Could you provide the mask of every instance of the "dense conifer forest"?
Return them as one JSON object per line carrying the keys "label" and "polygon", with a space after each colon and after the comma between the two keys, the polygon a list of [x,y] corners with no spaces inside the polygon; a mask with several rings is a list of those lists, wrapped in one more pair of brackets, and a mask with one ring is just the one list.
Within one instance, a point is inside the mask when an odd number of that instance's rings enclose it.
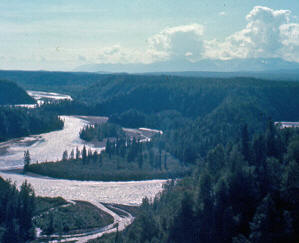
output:
{"label": "dense conifer forest", "polygon": [[0,142],[9,139],[13,138],[17,138],[34,134],[38,134],[51,131],[56,130],[62,129],[64,124],[62,120],[56,115],[52,113],[44,112],[40,112],[39,109],[30,109],[14,107],[0,107]]}
{"label": "dense conifer forest", "polygon": [[27,169],[27,171],[56,178],[83,180],[110,181],[118,181],[141,180],[157,179],[180,178],[190,173],[191,167],[182,163],[177,159],[160,147],[155,147],[152,142],[141,142],[135,138],[131,139],[123,136],[121,137],[114,137],[113,140],[106,140],[106,149],[100,153],[89,150],[84,146],[82,150],[77,149],[69,152],[65,151],[62,156],[62,160],[58,162],[51,162],[35,164],[31,164]]}
{"label": "dense conifer forest", "polygon": [[6,105],[25,104],[34,104],[35,102],[35,100],[31,97],[21,88],[16,84],[12,82],[0,80],[0,105]]}
{"label": "dense conifer forest", "polygon": [[6,243],[19,242],[27,242],[35,238],[35,231],[32,220],[34,214],[35,206],[35,197],[34,192],[31,186],[26,182],[24,182],[19,191],[15,185],[8,181],[4,181],[0,176],[0,192],[1,190],[0,199],[0,242]]}
{"label": "dense conifer forest", "polygon": [[33,134],[37,134],[54,130],[63,129],[63,122],[57,115],[52,112],[47,111],[43,111],[39,109],[29,109],[20,107],[16,107],[13,105],[20,104],[35,104],[36,102],[32,97],[28,95],[25,91],[13,82],[5,81],[0,81],[0,142],[8,139],[21,137],[26,136]]}
{"label": "dense conifer forest", "polygon": [[220,144],[209,151],[205,159],[196,161],[197,167],[192,176],[170,182],[165,186],[164,191],[151,202],[145,199],[141,207],[141,211],[132,225],[127,228],[124,233],[111,235],[108,239],[98,242],[187,242],[232,242],[236,243],[275,242],[298,242],[299,238],[299,196],[299,152],[299,131],[291,129],[278,129],[270,122],[265,132],[249,135],[246,125],[240,132],[240,139],[234,143]]}
{"label": "dense conifer forest", "polygon": [[102,141],[106,138],[120,138],[125,136],[125,134],[121,127],[121,126],[111,123],[105,123],[101,124],[98,124],[86,126],[80,131],[80,138],[84,140],[89,142],[93,140]]}

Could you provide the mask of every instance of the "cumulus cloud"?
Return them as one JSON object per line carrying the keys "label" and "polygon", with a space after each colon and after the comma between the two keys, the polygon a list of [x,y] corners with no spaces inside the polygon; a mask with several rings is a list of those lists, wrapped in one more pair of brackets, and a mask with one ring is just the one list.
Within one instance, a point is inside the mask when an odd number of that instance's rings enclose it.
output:
{"label": "cumulus cloud", "polygon": [[229,36],[223,41],[211,40],[205,42],[206,52],[206,57],[208,58],[226,60],[236,58],[276,58],[278,57],[294,61],[298,60],[298,48],[299,44],[298,31],[299,24],[295,23],[290,23],[291,12],[288,10],[274,10],[266,7],[256,6],[246,17],[247,25],[244,29]]}
{"label": "cumulus cloud", "polygon": [[292,24],[287,24],[280,26],[280,29],[282,41],[283,46],[282,51],[284,59],[291,61],[299,62],[299,24],[291,23]]}
{"label": "cumulus cloud", "polygon": [[148,39],[149,47],[149,53],[153,53],[155,54],[154,58],[169,59],[187,59],[190,61],[196,61],[201,59],[204,49],[203,40],[202,38],[204,30],[203,26],[199,24],[191,24],[189,25],[184,25],[167,28],[163,30],[159,33],[153,36]]}
{"label": "cumulus cloud", "polygon": [[[247,25],[243,29],[228,36],[223,41],[214,39],[210,40],[205,39],[203,25],[196,23],[165,28],[158,33],[148,38],[147,45],[144,49],[137,49],[127,48],[120,45],[115,45],[97,50],[96,63],[151,63],[159,61],[168,61],[166,60],[178,61],[187,60],[191,62],[195,62],[204,59],[228,60],[233,59],[258,58],[282,58],[289,61],[299,62],[299,23],[291,22],[297,19],[293,17],[291,11],[287,10],[274,10],[270,8],[261,6],[256,6],[246,16]],[[225,15],[225,12],[221,12],[220,15]]]}

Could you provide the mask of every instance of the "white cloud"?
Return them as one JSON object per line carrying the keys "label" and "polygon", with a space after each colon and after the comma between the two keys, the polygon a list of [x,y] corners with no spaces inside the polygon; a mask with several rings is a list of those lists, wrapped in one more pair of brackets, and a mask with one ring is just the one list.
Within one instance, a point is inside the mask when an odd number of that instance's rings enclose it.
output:
{"label": "white cloud", "polygon": [[[245,28],[228,36],[222,41],[216,39],[208,40],[204,38],[204,28],[201,24],[195,23],[187,25],[182,25],[166,28],[147,39],[147,45],[143,48],[131,48],[116,44],[98,49],[94,46],[89,48],[61,48],[59,54],[54,50],[42,53],[48,63],[62,63],[67,67],[79,65],[86,63],[151,63],[159,61],[180,61],[187,60],[191,62],[195,62],[204,59],[212,59],[223,60],[253,58],[282,58],[286,60],[299,62],[299,23],[295,23],[296,18],[294,18],[289,10],[274,10],[266,7],[256,6],[249,13],[246,17],[247,23]],[[223,16],[226,13],[218,13]]]}
{"label": "white cloud", "polygon": [[[256,6],[246,15],[247,24],[245,28],[230,35],[221,41],[215,39],[209,40],[204,40],[204,27],[200,24],[195,23],[187,25],[183,25],[167,28],[149,38],[147,47],[143,50],[125,48],[118,45],[106,48],[99,51],[99,57],[97,61],[103,63],[149,63],[166,60],[187,60],[191,62],[195,62],[204,59],[214,59],[223,60],[253,58],[282,58],[286,60],[299,62],[299,23],[290,22],[295,19],[289,10],[274,10],[270,8],[261,6]],[[218,13],[223,16],[226,13]]]}
{"label": "white cloud", "polygon": [[299,57],[298,46],[299,48],[299,24],[295,23],[290,23],[291,12],[288,10],[274,10],[266,7],[256,6],[246,17],[248,24],[244,29],[233,34],[227,37],[223,42],[215,40],[205,41],[206,52],[205,54],[207,58],[226,60],[236,58],[283,58],[292,61],[298,61]]}
{"label": "white cloud", "polygon": [[282,51],[284,59],[291,61],[299,62],[299,24],[294,23],[290,23],[290,24],[281,25],[280,28],[281,35],[282,41],[283,46]]}
{"label": "white cloud", "polygon": [[[187,25],[182,25],[166,28],[149,38],[144,49],[138,48],[130,48],[117,44],[97,49],[95,47],[91,48],[73,50],[69,49],[64,51],[64,56],[71,60],[75,51],[77,59],[80,63],[151,63],[159,61],[180,61],[187,60],[191,62],[195,62],[204,59],[212,59],[223,60],[253,58],[282,58],[286,60],[299,62],[299,23],[290,22],[295,19],[289,10],[274,10],[266,7],[256,6],[246,15],[247,24],[245,28],[228,36],[222,41],[214,39],[208,40],[204,39],[204,28],[201,24],[195,23]],[[226,13],[218,13],[223,16]]]}
{"label": "white cloud", "polygon": [[124,47],[118,44],[102,48],[96,52],[97,54],[96,58],[90,56],[88,62],[107,63],[152,63],[157,61],[170,60],[182,60],[186,59],[192,62],[201,59],[204,52],[203,39],[202,41],[203,31],[203,26],[198,24],[192,24],[188,25],[184,25],[167,28],[147,39],[147,45],[145,49],[136,49]]}
{"label": "white cloud", "polygon": [[149,47],[149,52],[156,53],[156,57],[163,59],[186,59],[186,58],[190,61],[196,61],[201,59],[204,50],[202,37],[204,30],[203,26],[199,24],[192,24],[188,25],[183,25],[164,29],[164,30],[148,39]]}

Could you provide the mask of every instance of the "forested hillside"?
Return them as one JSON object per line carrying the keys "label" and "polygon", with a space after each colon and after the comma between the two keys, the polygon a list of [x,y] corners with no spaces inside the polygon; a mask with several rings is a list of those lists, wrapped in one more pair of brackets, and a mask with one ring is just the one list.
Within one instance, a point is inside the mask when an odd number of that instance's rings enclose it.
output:
{"label": "forested hillside", "polygon": [[63,127],[63,121],[56,115],[52,113],[40,112],[40,109],[13,108],[9,107],[0,107],[0,142],[12,138],[27,136],[32,134],[36,134],[62,129]]}
{"label": "forested hillside", "polygon": [[126,127],[144,127],[158,128],[165,131],[165,135],[160,140],[167,150],[181,160],[187,163],[193,163],[199,158],[206,155],[207,151],[220,143],[234,142],[242,125],[246,123],[250,132],[255,131],[263,131],[269,118],[275,121],[287,120],[292,121],[299,120],[299,100],[296,96],[299,92],[299,82],[287,82],[269,81],[246,78],[222,79],[206,79],[159,76],[137,76],[123,75],[111,77],[104,82],[97,83],[82,91],[76,98],[81,101],[94,104],[92,111],[96,114],[104,114],[110,116],[110,121]]}
{"label": "forested hillside", "polygon": [[7,81],[0,80],[0,105],[5,105],[24,104],[34,104],[35,102],[35,100],[31,97],[21,88],[15,83]]}
{"label": "forested hillside", "polygon": [[[239,99],[254,103],[269,112],[273,113],[274,119],[282,115],[290,114],[289,120],[294,114],[294,108],[298,107],[299,102],[296,96],[299,89],[299,84],[296,82],[288,82],[268,81],[249,78],[216,79],[202,78],[186,78],[171,76],[157,76],[115,75],[92,85],[79,93],[75,97],[80,101],[92,104],[98,104],[99,111],[110,114],[123,112],[132,109],[149,114],[169,110],[175,110],[180,112],[183,116],[192,117],[204,116],[223,104],[231,102],[237,103]],[[289,107],[284,106],[286,99],[290,100]],[[283,109],[288,108],[288,112]],[[283,110],[286,112],[281,114]]]}
{"label": "forested hillside", "polygon": [[268,120],[280,121],[284,120],[293,121],[299,120],[299,100],[297,96],[299,92],[299,82],[268,81],[250,78],[232,78],[226,79],[216,78],[193,78],[169,76],[129,75],[119,74],[117,75],[103,75],[104,78],[74,93],[75,102],[65,101],[57,104],[43,107],[47,111],[54,111],[63,114],[108,115],[110,122],[117,123],[125,127],[146,127],[162,129],[165,135],[161,139],[165,149],[186,163],[194,163],[198,157],[205,156],[208,150],[220,143],[233,142],[237,139],[239,129],[246,122],[250,131],[262,131],[265,127]]}
{"label": "forested hillside", "polygon": [[240,139],[233,144],[219,145],[209,151],[206,158],[197,162],[197,167],[192,176],[179,181],[173,181],[166,185],[163,193],[156,197],[153,203],[145,199],[141,207],[141,212],[132,225],[122,234],[115,234],[100,242],[165,242],[182,243],[203,242],[265,243],[286,242],[295,243],[299,241],[299,153],[299,131],[290,129],[279,130],[270,122],[266,130],[260,134],[249,135],[246,126],[240,132]]}
{"label": "forested hillside", "polygon": [[75,72],[77,73],[65,72],[61,72],[39,71],[14,71],[0,70],[0,79],[4,79],[12,81],[18,83],[22,87],[26,89],[33,90],[64,92],[72,92],[73,90],[77,90],[94,82],[99,80],[104,76],[94,73],[83,73]]}

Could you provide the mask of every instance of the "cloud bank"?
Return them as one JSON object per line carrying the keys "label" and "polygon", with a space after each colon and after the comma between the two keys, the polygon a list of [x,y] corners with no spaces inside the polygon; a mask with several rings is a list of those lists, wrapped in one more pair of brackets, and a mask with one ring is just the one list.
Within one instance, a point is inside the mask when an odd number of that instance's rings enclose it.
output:
{"label": "cloud bank", "polygon": [[256,58],[281,58],[288,61],[295,62],[299,62],[299,23],[291,21],[295,19],[290,10],[274,10],[270,8],[262,6],[256,6],[246,16],[247,25],[243,29],[228,36],[223,40],[214,39],[210,40],[205,39],[204,30],[206,27],[198,23],[176,26],[167,28],[147,39],[147,47],[143,50],[134,50],[124,48],[120,45],[105,48],[99,51],[97,62],[100,63],[150,63],[170,60],[174,61],[181,60],[187,60],[191,62],[195,62],[204,59],[223,60]]}
{"label": "cloud bank", "polygon": [[299,62],[299,24],[290,22],[291,12],[288,10],[275,10],[265,7],[257,6],[246,16],[247,26],[243,29],[229,36],[223,41],[212,40],[210,41],[206,41],[206,57],[212,59],[229,60],[235,58],[281,58],[290,61]]}

